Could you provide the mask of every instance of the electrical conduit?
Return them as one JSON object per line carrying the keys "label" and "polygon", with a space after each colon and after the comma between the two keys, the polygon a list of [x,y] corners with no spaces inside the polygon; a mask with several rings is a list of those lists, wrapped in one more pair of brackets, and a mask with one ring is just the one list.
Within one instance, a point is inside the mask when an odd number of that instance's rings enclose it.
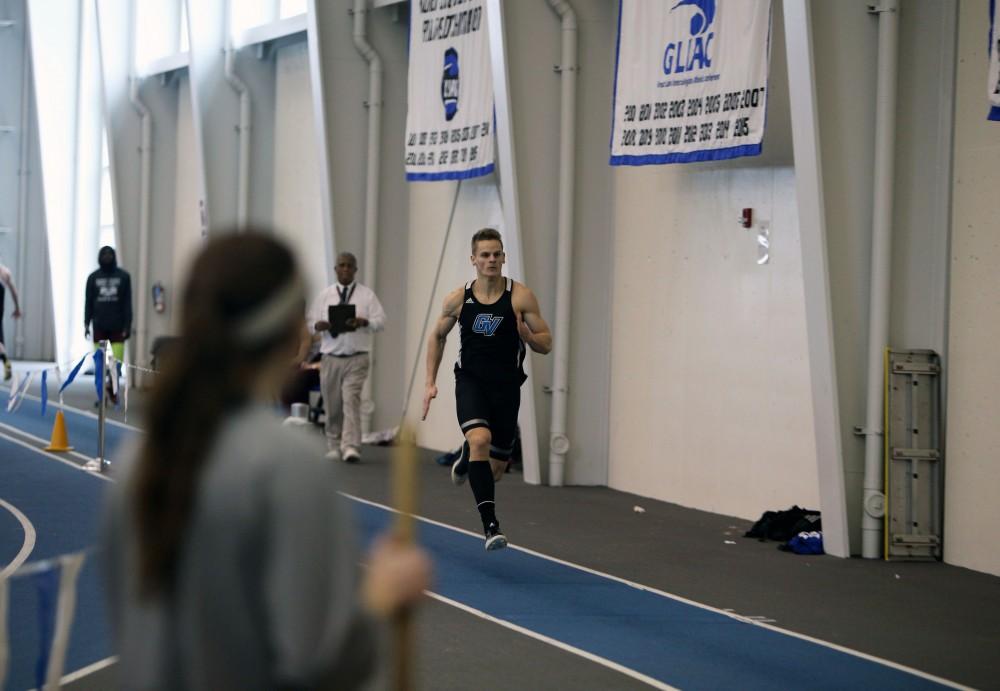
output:
{"label": "electrical conduit", "polygon": [[246,230],[248,213],[248,200],[251,112],[249,92],[246,85],[234,71],[235,50],[231,46],[226,49],[225,62],[225,79],[239,96],[240,107],[238,131],[239,145],[237,196],[237,231],[242,233]]}
{"label": "electrical conduit", "polygon": [[560,17],[562,26],[560,75],[561,79],[560,121],[560,161],[558,214],[556,311],[554,335],[554,361],[550,434],[549,485],[562,486],[564,479],[565,464],[570,445],[566,432],[568,393],[568,367],[570,335],[572,258],[574,215],[575,142],[577,55],[577,25],[575,12],[565,0],[548,0],[549,4]]}
{"label": "electrical conduit", "polygon": [[[148,352],[147,342],[148,336],[148,301],[147,288],[148,282],[150,215],[151,142],[151,115],[148,108],[139,97],[138,88],[139,78],[132,76],[129,82],[129,100],[140,117],[141,125],[140,164],[140,193],[139,244],[138,257],[139,267],[137,281],[139,298],[138,302],[136,350],[132,355],[132,363],[145,366],[145,358]],[[135,381],[137,385],[141,385],[143,379],[141,371],[137,371]]]}
{"label": "electrical conduit", "polygon": [[881,0],[872,11],[878,15],[878,41],[874,181],[867,376],[867,401],[865,435],[865,462],[862,530],[862,557],[872,559],[881,557],[884,507],[883,480],[883,412],[884,350],[889,341],[891,283],[891,260],[895,119],[897,86],[898,0]]}
{"label": "electrical conduit", "polygon": [[[368,11],[367,0],[355,0],[353,10],[353,40],[358,51],[368,64],[369,80],[367,139],[367,151],[365,201],[363,275],[366,284],[374,290],[376,285],[379,183],[380,177],[380,138],[382,107],[382,80],[383,70],[381,58],[367,40],[366,22]],[[361,419],[362,433],[370,433],[375,406],[372,396],[372,380],[374,369],[374,347],[370,355],[370,367],[362,392]]]}

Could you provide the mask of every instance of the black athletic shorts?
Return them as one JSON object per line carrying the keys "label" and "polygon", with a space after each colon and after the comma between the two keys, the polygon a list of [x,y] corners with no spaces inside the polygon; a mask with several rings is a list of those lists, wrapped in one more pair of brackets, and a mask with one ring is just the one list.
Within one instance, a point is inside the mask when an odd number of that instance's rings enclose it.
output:
{"label": "black athletic shorts", "polygon": [[498,384],[485,381],[461,370],[455,369],[457,418],[463,435],[471,429],[481,427],[489,429],[491,433],[490,457],[499,460],[509,460],[514,447],[517,433],[517,423],[520,400],[520,383],[510,382]]}

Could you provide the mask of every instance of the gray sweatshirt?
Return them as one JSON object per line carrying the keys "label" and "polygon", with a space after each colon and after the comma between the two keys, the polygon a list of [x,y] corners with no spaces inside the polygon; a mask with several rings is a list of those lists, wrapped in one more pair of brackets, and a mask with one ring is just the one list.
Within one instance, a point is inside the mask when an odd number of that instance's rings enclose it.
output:
{"label": "gray sweatshirt", "polygon": [[374,660],[375,640],[372,622],[358,611],[356,575],[358,559],[347,501],[339,496],[335,465],[324,460],[321,440],[300,429],[283,427],[273,414],[259,407],[241,411],[224,421],[202,474],[180,559],[175,594],[141,602],[137,596],[138,550],[130,497],[131,454],[126,454],[120,479],[110,496],[106,513],[105,550],[111,616],[120,658],[120,684],[125,689],[217,690],[242,689],[356,688],[368,676]]}

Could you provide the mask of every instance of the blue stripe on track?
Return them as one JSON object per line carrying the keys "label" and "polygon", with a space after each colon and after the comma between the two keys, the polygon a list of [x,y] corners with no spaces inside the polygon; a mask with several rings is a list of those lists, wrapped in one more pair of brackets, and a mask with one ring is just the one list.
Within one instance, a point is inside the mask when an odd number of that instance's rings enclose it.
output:
{"label": "blue stripe on track", "polygon": [[[28,563],[91,547],[97,543],[101,505],[109,482],[51,459],[0,437],[0,495],[26,515],[36,530],[36,545]],[[110,634],[104,614],[104,594],[95,556],[89,555],[79,576],[76,613],[65,668],[67,672],[81,668],[111,655]],[[20,690],[34,687],[34,666],[39,650],[38,597],[31,577],[15,577],[10,583],[9,635],[11,644],[10,667],[6,688]],[[16,540],[19,549],[22,532]]]}
{"label": "blue stripe on track", "polygon": [[[947,687],[906,672],[621,583],[514,549],[485,553],[481,539],[423,522],[419,524],[419,540],[435,557],[435,593],[617,663],[672,686],[687,689],[738,688],[748,690],[810,688],[815,689],[871,688],[888,689],[939,689]],[[391,515],[385,510],[358,502],[355,515],[366,541],[389,526]]]}

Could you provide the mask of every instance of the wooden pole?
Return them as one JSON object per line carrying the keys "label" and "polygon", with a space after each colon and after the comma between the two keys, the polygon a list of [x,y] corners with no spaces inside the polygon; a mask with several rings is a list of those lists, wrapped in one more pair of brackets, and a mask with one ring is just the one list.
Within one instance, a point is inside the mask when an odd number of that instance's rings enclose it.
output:
{"label": "wooden pole", "polygon": [[[394,504],[397,511],[393,532],[396,539],[405,544],[412,544],[415,540],[415,522],[413,517],[417,509],[418,484],[417,457],[414,428],[405,420],[400,428],[399,439],[394,455],[393,472],[393,490]],[[392,687],[396,691],[414,691],[415,687],[413,671],[413,615],[411,607],[404,607],[396,615],[393,622],[393,639],[394,645]]]}

